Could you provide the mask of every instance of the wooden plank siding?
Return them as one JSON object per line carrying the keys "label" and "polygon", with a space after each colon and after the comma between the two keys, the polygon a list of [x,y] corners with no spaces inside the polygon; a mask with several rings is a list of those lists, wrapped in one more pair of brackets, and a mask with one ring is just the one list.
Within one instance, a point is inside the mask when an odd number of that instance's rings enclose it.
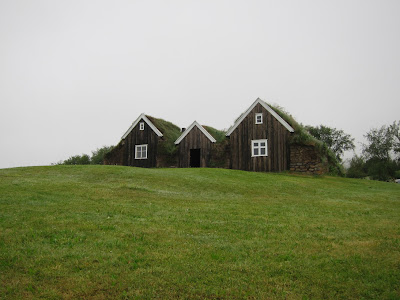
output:
{"label": "wooden plank siding", "polygon": [[[263,172],[274,171],[283,171],[289,169],[289,146],[288,141],[290,133],[281,123],[264,108],[261,104],[257,104],[230,135],[231,157],[230,168],[251,171],[259,171]],[[251,149],[252,141],[261,139],[267,139],[268,148],[268,156],[252,157]],[[255,113],[262,113],[263,117],[263,124],[255,124]]]}
{"label": "wooden plank siding", "polygon": [[[157,166],[157,149],[158,143],[160,138],[158,136],[142,118],[128,135],[125,140],[125,145],[124,158],[123,165],[129,166],[140,167],[144,167],[148,168]],[[147,143],[147,159],[135,159],[135,145],[143,145]],[[144,130],[140,130],[140,123],[144,121]]]}
{"label": "wooden plank siding", "polygon": [[211,147],[212,143],[200,129],[196,126],[194,126],[178,145],[179,149],[178,151],[179,155],[179,167],[184,168],[190,167],[190,149],[200,149],[200,167],[208,167],[210,159]]}

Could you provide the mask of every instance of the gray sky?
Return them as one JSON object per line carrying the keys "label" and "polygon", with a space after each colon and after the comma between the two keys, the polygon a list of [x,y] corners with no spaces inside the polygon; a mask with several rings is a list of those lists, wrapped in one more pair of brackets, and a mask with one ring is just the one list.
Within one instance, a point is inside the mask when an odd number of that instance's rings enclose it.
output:
{"label": "gray sky", "polygon": [[240,114],[248,108],[257,97],[283,107],[303,124],[332,126],[351,134],[359,143],[370,128],[388,124],[400,118],[400,1],[379,0],[313,1],[288,0],[272,1],[187,1],[108,1],[0,0],[0,168],[35,165],[48,165],[77,154],[88,153],[104,145],[115,145],[134,120],[143,112],[172,122],[181,127],[186,127],[195,120],[219,129],[228,128]]}

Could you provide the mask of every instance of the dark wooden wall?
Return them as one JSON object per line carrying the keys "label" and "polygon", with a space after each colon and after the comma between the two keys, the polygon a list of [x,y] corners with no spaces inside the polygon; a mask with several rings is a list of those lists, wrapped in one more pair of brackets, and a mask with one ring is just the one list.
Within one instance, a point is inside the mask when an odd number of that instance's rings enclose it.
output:
{"label": "dark wooden wall", "polygon": [[[123,161],[123,165],[129,166],[142,167],[157,167],[157,148],[160,137],[149,127],[147,123],[142,120],[132,129],[132,130],[129,134],[125,139],[125,148]],[[147,153],[147,159],[135,159],[135,145],[141,145],[144,144],[148,144]],[[140,122],[144,122],[144,130],[139,130]]]}
{"label": "dark wooden wall", "polygon": [[200,167],[208,167],[209,162],[210,158],[211,148],[211,142],[200,130],[196,125],[192,129],[178,145],[179,149],[178,151],[179,155],[179,167],[185,168],[190,167],[190,149],[200,149]]}
{"label": "dark wooden wall", "polygon": [[[288,140],[291,133],[259,103],[254,108],[230,135],[231,157],[231,168],[236,169],[252,171],[283,171],[289,169],[290,157]],[[262,157],[252,157],[251,148],[251,140],[268,139],[268,156]],[[255,113],[263,113],[263,124],[255,124]]]}

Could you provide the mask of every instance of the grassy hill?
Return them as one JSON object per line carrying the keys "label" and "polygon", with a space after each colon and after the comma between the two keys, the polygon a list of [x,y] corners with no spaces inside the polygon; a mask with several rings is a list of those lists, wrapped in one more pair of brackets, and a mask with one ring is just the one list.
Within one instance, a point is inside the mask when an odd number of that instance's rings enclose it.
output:
{"label": "grassy hill", "polygon": [[278,298],[300,299],[317,298],[400,298],[400,185],[378,182],[329,177],[311,177],[281,174],[255,173],[221,169],[146,169],[112,166],[51,166],[0,170],[0,298],[117,298]]}

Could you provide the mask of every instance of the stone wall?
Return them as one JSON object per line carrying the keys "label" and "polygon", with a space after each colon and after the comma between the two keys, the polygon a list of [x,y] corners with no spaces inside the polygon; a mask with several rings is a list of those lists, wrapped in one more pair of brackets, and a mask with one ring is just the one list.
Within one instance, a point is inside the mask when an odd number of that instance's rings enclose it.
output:
{"label": "stone wall", "polygon": [[322,174],[328,172],[328,167],[327,163],[322,162],[321,157],[319,153],[314,146],[298,145],[290,145],[290,171],[295,172],[299,172],[313,174]]}

